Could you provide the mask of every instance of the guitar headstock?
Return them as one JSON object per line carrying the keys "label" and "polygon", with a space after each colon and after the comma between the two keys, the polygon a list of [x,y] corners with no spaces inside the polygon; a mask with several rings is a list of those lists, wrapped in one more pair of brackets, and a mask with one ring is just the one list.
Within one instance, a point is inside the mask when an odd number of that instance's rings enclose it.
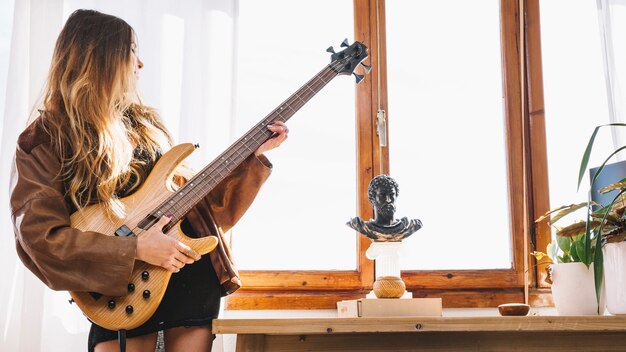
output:
{"label": "guitar headstock", "polygon": [[332,53],[330,67],[340,75],[345,75],[354,74],[356,78],[357,85],[364,77],[363,75],[359,75],[353,72],[360,63],[368,74],[372,68],[362,63],[368,56],[368,48],[362,43],[357,41],[350,45],[346,39],[341,43],[341,47],[346,47],[341,51],[336,53],[331,45],[326,51]]}

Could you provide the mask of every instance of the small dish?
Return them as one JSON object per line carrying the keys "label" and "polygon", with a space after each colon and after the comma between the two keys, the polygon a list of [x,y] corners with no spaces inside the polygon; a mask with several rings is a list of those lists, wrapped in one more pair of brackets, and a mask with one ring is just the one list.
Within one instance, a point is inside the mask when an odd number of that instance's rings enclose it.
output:
{"label": "small dish", "polygon": [[509,303],[505,304],[498,305],[499,314],[503,316],[525,316],[529,313],[530,307],[529,305],[520,303]]}

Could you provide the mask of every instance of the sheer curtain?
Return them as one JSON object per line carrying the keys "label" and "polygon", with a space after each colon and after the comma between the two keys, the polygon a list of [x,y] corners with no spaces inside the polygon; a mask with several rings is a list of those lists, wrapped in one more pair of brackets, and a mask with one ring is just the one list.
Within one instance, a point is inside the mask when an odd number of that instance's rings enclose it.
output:
{"label": "sheer curtain", "polygon": [[[607,98],[610,118],[612,122],[618,122],[622,123],[626,122],[626,5],[626,0],[597,0],[598,11],[603,53],[607,92]],[[623,128],[618,128],[613,131],[614,148],[617,148],[626,144],[626,130]]]}
{"label": "sheer curtain", "polygon": [[10,47],[7,60],[3,57],[0,61],[0,84],[4,84],[4,73],[8,72],[6,79],[6,99],[0,115],[0,183],[5,191],[0,193],[0,261],[4,273],[0,288],[0,351],[72,351],[85,350],[89,324],[77,308],[68,304],[69,293],[50,291],[21,264],[16,255],[8,199],[9,172],[18,135],[24,128],[42,91],[56,38],[65,20],[77,8],[89,8],[121,17],[134,28],[138,38],[139,54],[145,65],[141,73],[140,88],[146,103],[159,109],[167,124],[179,142],[199,143],[202,147],[189,159],[193,166],[203,165],[217,155],[231,140],[231,123],[233,107],[233,87],[237,9],[237,0],[187,0],[183,2],[172,0],[112,0],[106,1],[84,0],[2,0],[1,11],[13,9],[11,36],[8,43],[2,42]]}

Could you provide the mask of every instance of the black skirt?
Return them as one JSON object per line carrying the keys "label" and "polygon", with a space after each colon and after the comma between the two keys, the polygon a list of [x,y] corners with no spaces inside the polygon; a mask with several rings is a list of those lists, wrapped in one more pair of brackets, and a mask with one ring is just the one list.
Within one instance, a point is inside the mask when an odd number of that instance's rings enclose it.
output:
{"label": "black skirt", "polygon": [[[134,329],[127,331],[127,338],[130,338],[153,333],[170,328],[186,326],[198,326],[209,325],[213,319],[217,318],[220,307],[220,299],[222,295],[222,290],[208,253],[198,261],[192,264],[185,265],[179,272],[172,275],[163,298],[159,306],[152,317],[142,325]],[[88,344],[88,351],[93,352],[97,343],[118,339],[118,332],[109,330],[92,323],[89,335]],[[189,223],[183,221],[182,226],[185,233],[191,234]]]}

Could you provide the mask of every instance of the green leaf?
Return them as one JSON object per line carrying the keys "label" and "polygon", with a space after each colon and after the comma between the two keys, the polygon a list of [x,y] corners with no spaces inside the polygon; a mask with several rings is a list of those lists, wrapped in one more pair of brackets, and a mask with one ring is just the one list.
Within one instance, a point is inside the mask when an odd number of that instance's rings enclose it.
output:
{"label": "green leaf", "polygon": [[600,312],[600,298],[602,286],[603,276],[603,256],[601,236],[598,231],[595,238],[596,242],[594,258],[594,276],[595,288],[596,296],[598,304],[598,315],[602,314],[604,312]]}
{"label": "green leaf", "polygon": [[580,187],[580,185],[584,176],[587,171],[587,167],[592,149],[595,139],[600,127],[603,127],[601,126],[597,126],[591,136],[584,153],[581,162],[579,173],[578,186],[577,191]]}
{"label": "green leaf", "polygon": [[[611,123],[613,124],[608,124],[597,126],[594,130],[586,148],[582,158],[580,167],[579,172],[578,184],[577,189],[580,189],[580,185],[584,176],[587,171],[587,168],[592,149],[596,136],[600,128],[606,126],[626,126],[626,124],[620,123]],[[599,174],[600,169],[596,174]]]}
{"label": "green leaf", "polygon": [[583,240],[579,240],[581,241],[575,241],[573,244],[572,255],[572,257],[574,252],[575,252],[579,260],[577,260],[589,266],[590,262],[587,262],[585,246],[585,241]]}
{"label": "green leaf", "polygon": [[568,256],[570,251],[571,245],[571,239],[567,237],[565,237],[557,236],[556,238],[558,246],[564,254],[564,256]]}
{"label": "green leaf", "polygon": [[569,256],[564,255],[562,256],[558,256],[558,263],[568,263],[572,261],[570,259]]}
{"label": "green leaf", "polygon": [[576,242],[574,242],[573,241],[571,250],[569,254],[570,257],[572,262],[582,262],[581,258],[578,254],[578,252],[576,249]]}

